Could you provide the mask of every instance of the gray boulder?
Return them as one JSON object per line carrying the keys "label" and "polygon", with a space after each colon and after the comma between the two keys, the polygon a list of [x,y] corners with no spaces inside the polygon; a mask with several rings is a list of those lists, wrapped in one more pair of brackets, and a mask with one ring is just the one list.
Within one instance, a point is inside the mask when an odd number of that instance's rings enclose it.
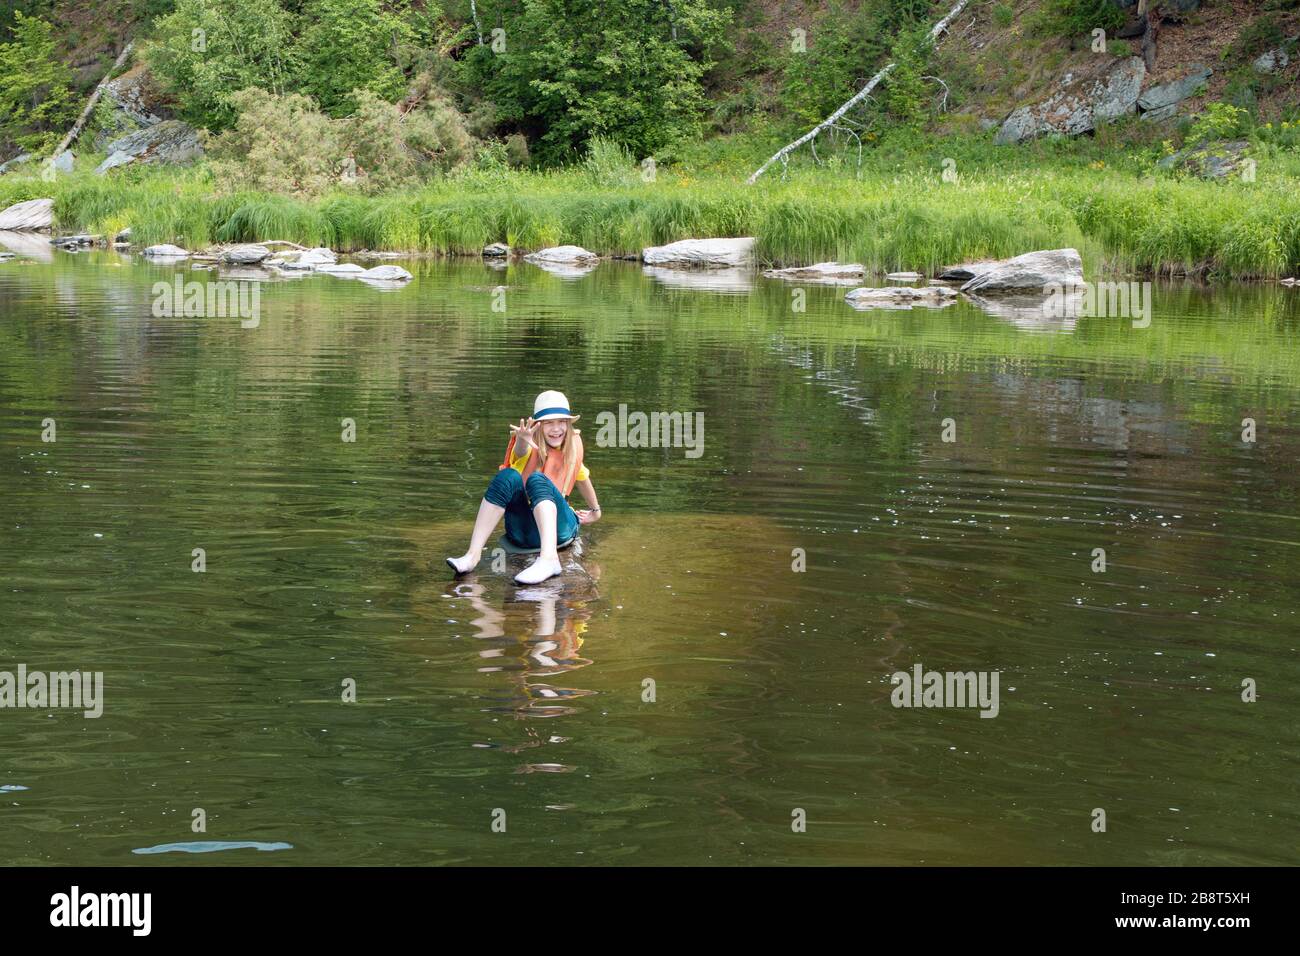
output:
{"label": "gray boulder", "polygon": [[509,246],[504,243],[492,243],[482,249],[482,256],[486,258],[495,258],[508,257],[511,251]]}
{"label": "gray boulder", "polygon": [[566,264],[589,263],[598,261],[599,256],[575,245],[565,245],[556,247],[549,247],[527,255],[523,257],[528,261],[539,264]]}
{"label": "gray boulder", "polygon": [[1172,103],[1156,109],[1143,112],[1141,115],[1142,120],[1150,122],[1160,122],[1171,118],[1177,114],[1179,107],[1179,103]]}
{"label": "gray boulder", "polygon": [[1047,99],[1036,105],[1019,107],[1007,117],[995,137],[995,143],[1002,144],[1018,143],[1045,134],[1076,135],[1094,130],[1097,120],[1111,118],[1134,112],[1147,69],[1141,57],[1129,57],[1103,63],[1082,75],[1067,74],[1060,88]]}
{"label": "gray boulder", "polygon": [[1252,67],[1258,74],[1273,74],[1287,67],[1290,61],[1285,49],[1279,48],[1263,53],[1252,62]]}
{"label": "gray boulder", "polygon": [[0,231],[45,231],[52,227],[53,217],[52,210],[53,198],[40,198],[17,203],[0,212]]}
{"label": "gray boulder", "polygon": [[1016,292],[1035,291],[1045,295],[1051,286],[1066,288],[1082,285],[1083,277],[1081,257],[1074,248],[1032,252],[996,263],[992,267],[971,279],[960,288],[965,294],[1002,295]]}
{"label": "gray boulder", "polygon": [[1201,88],[1213,73],[1211,68],[1203,64],[1195,64],[1189,73],[1180,79],[1148,88],[1137,100],[1137,106],[1142,112],[1156,111],[1172,106],[1193,95]]}
{"label": "gray boulder", "polygon": [[188,258],[191,254],[182,248],[169,244],[160,244],[147,247],[141,253],[141,255],[149,258],[172,259]]}
{"label": "gray boulder", "polygon": [[257,244],[243,244],[224,249],[220,255],[220,262],[238,265],[251,265],[260,263],[269,258],[273,254],[267,247]]}
{"label": "gray boulder", "polygon": [[20,165],[36,158],[31,153],[23,153],[3,163],[0,163],[0,175]]}
{"label": "gray boulder", "polygon": [[102,175],[114,168],[134,162],[149,164],[174,164],[190,162],[202,156],[203,150],[196,131],[187,124],[178,120],[167,120],[145,128],[113,141],[107,145],[109,156],[96,168],[96,173]]}
{"label": "gray boulder", "polygon": [[74,166],[74,156],[71,150],[65,150],[54,158],[52,165],[57,172],[68,173],[72,173]]}
{"label": "gray boulder", "polygon": [[413,278],[412,274],[402,267],[391,265],[382,265],[365,270],[356,276],[363,281],[391,283],[396,282],[406,282]]}
{"label": "gray boulder", "polygon": [[667,266],[715,268],[737,267],[750,264],[753,260],[753,249],[755,242],[754,237],[728,238],[688,239],[657,247],[649,247],[643,250],[642,259],[646,264]]}
{"label": "gray boulder", "polygon": [[1250,145],[1245,139],[1200,145],[1183,149],[1158,161],[1157,167],[1167,169],[1183,169],[1205,179],[1220,179],[1238,171],[1247,157]]}

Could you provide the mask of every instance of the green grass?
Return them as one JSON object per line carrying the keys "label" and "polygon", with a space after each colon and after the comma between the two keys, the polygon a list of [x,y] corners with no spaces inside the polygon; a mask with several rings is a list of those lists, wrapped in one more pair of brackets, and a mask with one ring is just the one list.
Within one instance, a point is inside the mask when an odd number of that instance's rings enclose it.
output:
{"label": "green grass", "polygon": [[[971,136],[946,140],[873,146],[859,176],[854,152],[839,151],[830,166],[817,167],[801,157],[783,178],[778,167],[753,187],[743,177],[769,149],[770,141],[715,142],[678,157],[678,166],[661,168],[655,181],[605,184],[585,170],[472,174],[375,197],[340,191],[314,200],[258,193],[217,196],[205,170],[136,169],[102,179],[81,171],[52,183],[13,175],[0,178],[0,207],[24,199],[53,194],[58,230],[108,233],[130,225],[137,243],[173,242],[193,249],[217,242],[283,239],[347,251],[365,249],[475,255],[488,242],[503,241],[523,250],[570,242],[602,254],[634,254],[646,246],[689,237],[754,235],[764,263],[792,265],[832,259],[862,262],[871,268],[928,270],[957,261],[1066,246],[1079,247],[1090,273],[1197,274],[1228,278],[1293,275],[1300,266],[1300,191],[1294,154],[1262,148],[1256,182],[1206,182],[1151,174],[1149,153],[1120,145],[1043,143],[1020,149],[996,149]],[[952,158],[959,181],[942,182],[943,161]]]}

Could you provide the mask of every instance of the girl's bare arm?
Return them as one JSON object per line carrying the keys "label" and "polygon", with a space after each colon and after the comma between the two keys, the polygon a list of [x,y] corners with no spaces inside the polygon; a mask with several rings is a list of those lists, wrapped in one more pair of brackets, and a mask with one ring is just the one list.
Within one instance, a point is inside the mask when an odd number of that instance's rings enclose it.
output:
{"label": "girl's bare arm", "polygon": [[596,522],[601,516],[601,509],[591,480],[589,478],[576,483],[576,486],[580,491],[590,510],[576,512],[582,525]]}

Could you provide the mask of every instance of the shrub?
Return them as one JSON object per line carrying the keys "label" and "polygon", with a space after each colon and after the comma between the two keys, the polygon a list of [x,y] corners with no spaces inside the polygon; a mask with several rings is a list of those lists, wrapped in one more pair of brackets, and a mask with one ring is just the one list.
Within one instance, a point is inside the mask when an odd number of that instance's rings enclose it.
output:
{"label": "shrub", "polygon": [[1100,28],[1109,32],[1120,29],[1126,20],[1125,13],[1110,0],[1047,0],[1034,17],[1031,25],[1034,32],[1040,35],[1060,35],[1075,36],[1088,33],[1093,29]]}
{"label": "shrub", "polygon": [[273,95],[257,88],[246,88],[230,97],[230,105],[238,114],[234,126],[209,142],[214,177],[224,191],[256,190],[316,194],[336,183],[340,172],[342,152],[339,131],[329,118],[320,113],[310,98],[297,94]]}
{"label": "shrub", "polygon": [[1251,127],[1251,118],[1248,110],[1220,102],[1208,105],[1205,111],[1194,119],[1187,130],[1186,143],[1193,146],[1216,140],[1231,139],[1246,135]]}

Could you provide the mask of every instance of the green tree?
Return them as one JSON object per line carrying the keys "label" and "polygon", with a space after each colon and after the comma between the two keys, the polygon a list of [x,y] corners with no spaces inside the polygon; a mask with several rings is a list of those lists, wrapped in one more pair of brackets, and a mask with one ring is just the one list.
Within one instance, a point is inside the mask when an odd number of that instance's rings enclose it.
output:
{"label": "green tree", "polygon": [[0,140],[37,153],[53,146],[62,123],[71,118],[70,72],[57,55],[51,25],[38,18],[27,16],[16,10],[11,42],[0,43]]}
{"label": "green tree", "polygon": [[486,46],[473,50],[474,62],[490,75],[489,90],[497,105],[500,119],[515,123],[538,139],[541,159],[552,162],[575,157],[590,138],[602,135],[644,156],[695,131],[705,102],[700,79],[709,66],[710,51],[720,42],[730,13],[713,8],[704,0],[526,0],[523,14],[505,24],[505,51],[493,52]]}
{"label": "green tree", "polygon": [[156,21],[153,40],[144,46],[144,55],[160,86],[177,101],[180,115],[192,123],[215,131],[229,128],[238,116],[234,101],[235,92],[254,87],[279,95],[291,89],[298,69],[292,40],[297,19],[274,0],[177,0],[175,12]]}
{"label": "green tree", "polygon": [[297,46],[303,69],[300,91],[311,95],[328,114],[338,117],[352,113],[359,104],[353,96],[353,90],[362,89],[390,102],[404,94],[407,82],[399,65],[403,57],[403,48],[415,42],[416,34],[406,19],[409,14],[404,3],[391,12],[378,0],[314,0],[305,6],[306,27]]}

